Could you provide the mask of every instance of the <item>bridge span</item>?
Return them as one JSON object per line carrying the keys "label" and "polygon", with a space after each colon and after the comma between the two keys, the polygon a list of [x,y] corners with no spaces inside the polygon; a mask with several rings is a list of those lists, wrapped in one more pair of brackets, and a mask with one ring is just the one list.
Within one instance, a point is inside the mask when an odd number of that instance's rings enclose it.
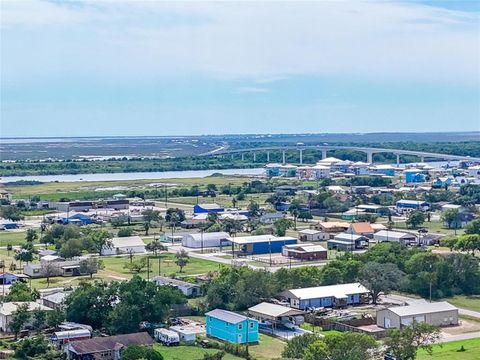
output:
{"label": "bridge span", "polygon": [[322,152],[322,159],[327,158],[327,152],[333,150],[351,150],[366,153],[368,163],[373,163],[373,155],[377,153],[391,153],[397,156],[397,166],[400,164],[400,155],[410,155],[419,157],[421,162],[424,162],[426,157],[427,158],[442,160],[452,160],[457,161],[464,160],[476,162],[480,162],[480,157],[474,157],[428,152],[420,151],[384,148],[352,146],[332,145],[298,145],[294,146],[277,146],[257,147],[241,149],[234,149],[222,148],[200,155],[203,156],[210,156],[227,155],[242,154],[242,161],[245,153],[253,153],[254,161],[256,160],[256,153],[267,153],[267,161],[270,161],[270,151],[282,151],[283,158],[283,163],[285,163],[286,157],[286,151],[290,151],[294,150],[299,152],[299,163],[303,164],[303,151],[307,149],[317,150]]}

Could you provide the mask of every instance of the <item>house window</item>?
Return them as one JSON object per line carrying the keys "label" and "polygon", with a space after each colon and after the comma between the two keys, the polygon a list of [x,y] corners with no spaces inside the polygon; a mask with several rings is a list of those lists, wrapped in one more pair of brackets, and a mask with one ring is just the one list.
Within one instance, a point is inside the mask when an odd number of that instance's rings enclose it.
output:
{"label": "house window", "polygon": [[238,329],[241,330],[243,329],[243,324],[241,323],[238,325]]}
{"label": "house window", "polygon": [[225,327],[228,328],[229,324],[228,322],[225,322]]}
{"label": "house window", "polygon": [[252,329],[254,328],[254,323],[252,322],[249,323],[249,328]]}
{"label": "house window", "polygon": [[39,269],[35,269],[34,268],[33,273],[39,273],[40,272]]}

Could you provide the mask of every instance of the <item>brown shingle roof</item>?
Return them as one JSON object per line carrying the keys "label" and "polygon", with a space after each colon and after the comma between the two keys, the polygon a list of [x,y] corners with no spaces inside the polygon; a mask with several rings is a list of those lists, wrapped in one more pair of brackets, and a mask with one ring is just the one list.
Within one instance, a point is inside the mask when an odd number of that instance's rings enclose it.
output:
{"label": "brown shingle roof", "polygon": [[81,340],[70,343],[70,349],[78,355],[95,353],[113,350],[117,350],[123,347],[127,347],[133,345],[152,345],[154,341],[147,332],[143,332],[137,333],[105,337],[98,337],[85,340]]}

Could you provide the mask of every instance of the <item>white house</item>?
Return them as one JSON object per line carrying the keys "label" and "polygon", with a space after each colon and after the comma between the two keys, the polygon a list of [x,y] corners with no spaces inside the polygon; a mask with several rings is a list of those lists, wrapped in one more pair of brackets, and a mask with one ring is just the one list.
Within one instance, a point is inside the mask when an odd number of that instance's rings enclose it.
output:
{"label": "white house", "polygon": [[470,166],[468,169],[468,176],[471,177],[476,178],[480,178],[480,165],[475,165],[477,166]]}
{"label": "white house", "polygon": [[408,233],[394,231],[386,230],[382,230],[377,232],[373,235],[374,240],[378,242],[383,242],[387,241],[394,242],[399,242],[405,244],[416,244],[417,240],[417,238],[415,235]]}
{"label": "white house", "polygon": [[110,239],[110,245],[102,247],[101,255],[131,254],[144,253],[146,252],[145,245],[144,241],[138,236],[131,236],[127,237],[118,237]]}
{"label": "white house", "polygon": [[213,232],[209,233],[203,232],[205,233],[200,233],[188,234],[183,237],[182,241],[182,245],[186,247],[192,248],[213,247],[217,247],[230,244],[230,243],[227,239],[231,236],[225,232]]}
{"label": "white house", "polygon": [[330,237],[328,233],[313,229],[305,229],[299,231],[299,240],[302,241],[325,241],[329,239]]}
{"label": "white house", "polygon": [[50,308],[35,302],[5,302],[0,307],[0,331],[5,332],[10,332],[10,328],[9,325],[11,321],[12,315],[17,310],[19,306],[26,304],[28,307],[28,312],[32,312],[36,310],[49,311],[54,310]]}

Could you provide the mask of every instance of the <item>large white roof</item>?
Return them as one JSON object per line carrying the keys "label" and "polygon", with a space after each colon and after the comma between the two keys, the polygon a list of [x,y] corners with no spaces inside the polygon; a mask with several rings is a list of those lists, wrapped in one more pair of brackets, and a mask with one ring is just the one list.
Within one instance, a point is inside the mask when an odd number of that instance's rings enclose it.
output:
{"label": "large white roof", "polygon": [[411,305],[394,307],[388,309],[400,317],[409,316],[413,316],[422,314],[449,311],[454,311],[459,309],[447,302],[443,301],[444,302],[437,302],[433,303],[425,302],[416,302]]}
{"label": "large white roof", "polygon": [[128,237],[118,237],[111,239],[111,243],[114,248],[132,247],[137,246],[145,246],[145,244],[142,239],[138,236],[130,236]]}
{"label": "large white roof", "polygon": [[304,234],[311,235],[315,235],[319,233],[323,233],[321,231],[313,229],[302,229],[304,230],[300,230],[299,233]]}
{"label": "large white roof", "polygon": [[[203,236],[203,240],[218,240],[225,239],[229,238],[229,234],[225,232],[213,232],[209,233],[204,231]],[[202,234],[200,233],[193,233],[188,235],[190,237],[195,240],[201,241],[202,239]]]}
{"label": "large white roof", "polygon": [[325,286],[313,287],[298,289],[294,289],[287,291],[290,293],[296,298],[300,300],[323,298],[330,297],[334,297],[338,299],[345,298],[349,295],[365,293],[369,293],[368,289],[359,283],[350,283],[346,284],[342,284]]}
{"label": "large white roof", "polygon": [[45,311],[54,310],[50,308],[35,302],[5,302],[7,303],[3,303],[0,307],[0,314],[7,316],[13,315],[11,314],[16,311],[19,306],[24,304],[28,304],[28,311],[41,310]]}
{"label": "large white roof", "polygon": [[398,239],[416,237],[415,235],[408,233],[393,231],[385,230],[381,230],[374,234],[374,239],[381,238]]}
{"label": "large white roof", "polygon": [[289,307],[271,303],[263,302],[249,308],[249,312],[253,312],[258,313],[272,317],[276,317],[294,315],[304,313],[296,309],[293,309]]}

